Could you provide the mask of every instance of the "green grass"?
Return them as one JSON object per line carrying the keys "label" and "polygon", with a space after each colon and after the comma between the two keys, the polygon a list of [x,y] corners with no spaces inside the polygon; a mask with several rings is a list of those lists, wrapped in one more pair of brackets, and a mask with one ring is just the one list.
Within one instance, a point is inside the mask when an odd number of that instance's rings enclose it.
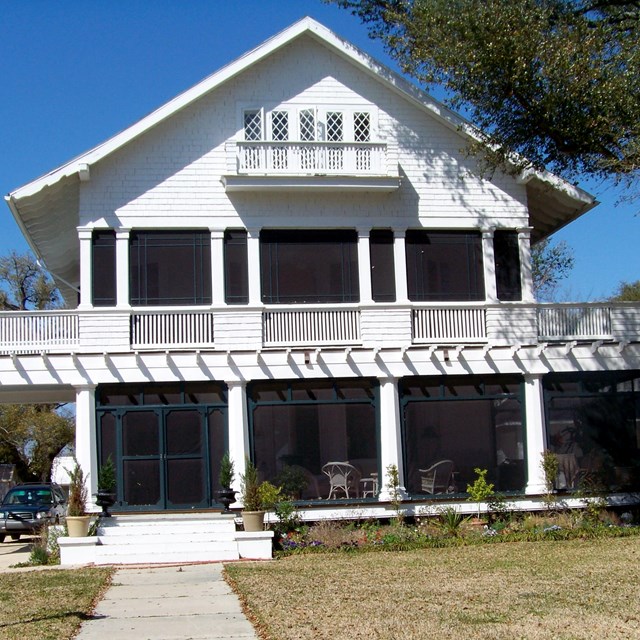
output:
{"label": "green grass", "polygon": [[227,577],[242,598],[247,611],[266,640],[342,639],[415,640],[427,638],[480,639],[611,639],[640,637],[640,600],[636,597],[640,578],[640,537],[607,539],[508,543],[380,553],[295,554],[270,563],[241,563],[226,566]]}
{"label": "green grass", "polygon": [[95,604],[109,583],[113,570],[108,568],[87,568],[74,570],[56,570],[32,571],[0,574],[0,639],[39,640],[67,640],[74,636],[82,622],[90,616]]}

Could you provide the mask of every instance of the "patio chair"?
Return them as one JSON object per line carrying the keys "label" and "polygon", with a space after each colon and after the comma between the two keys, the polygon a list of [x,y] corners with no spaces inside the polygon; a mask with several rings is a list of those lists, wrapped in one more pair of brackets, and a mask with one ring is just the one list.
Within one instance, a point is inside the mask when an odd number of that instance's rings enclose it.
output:
{"label": "patio chair", "polygon": [[426,469],[419,469],[421,484],[421,492],[432,494],[448,493],[452,491],[453,483],[453,473],[454,465],[453,461],[445,459],[437,462]]}
{"label": "patio chair", "polygon": [[[329,477],[330,487],[328,499],[336,498],[336,492],[340,491],[344,493],[345,498],[358,497],[358,488],[361,477],[360,473],[356,467],[347,462],[332,461],[325,464],[322,468],[323,473]],[[354,495],[349,495],[350,489]]]}

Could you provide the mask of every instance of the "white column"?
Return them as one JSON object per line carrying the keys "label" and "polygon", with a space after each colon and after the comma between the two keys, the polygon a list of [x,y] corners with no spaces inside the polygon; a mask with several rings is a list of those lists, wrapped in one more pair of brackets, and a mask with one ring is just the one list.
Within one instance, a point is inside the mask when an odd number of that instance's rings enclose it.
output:
{"label": "white column", "polygon": [[75,446],[75,456],[87,479],[88,498],[88,511],[99,511],[98,507],[93,503],[93,496],[97,491],[97,480],[98,470],[97,447],[95,396],[95,385],[89,385],[76,387],[76,423]]}
{"label": "white column", "polygon": [[381,423],[380,446],[380,458],[381,474],[379,486],[380,490],[379,499],[383,501],[390,501],[392,497],[387,487],[388,480],[387,467],[394,464],[398,469],[400,481],[399,492],[402,498],[407,498],[407,493],[404,484],[404,474],[400,428],[398,380],[395,378],[380,379],[380,419]]}
{"label": "white column", "polygon": [[485,288],[485,297],[487,302],[498,302],[496,279],[495,259],[494,246],[494,230],[490,229],[482,232],[482,243],[483,261]]}
{"label": "white column", "polygon": [[232,488],[240,493],[240,474],[244,474],[246,458],[250,457],[248,419],[246,396],[246,382],[227,382],[228,390],[228,445],[230,458],[234,463],[235,477]]}
{"label": "white column", "polygon": [[408,303],[407,273],[406,256],[405,231],[398,231],[394,230],[394,264],[396,291],[396,301],[399,303]]}
{"label": "white column", "polygon": [[77,309],[85,309],[92,308],[92,268],[93,264],[92,257],[92,229],[77,228],[80,246],[80,301]]}
{"label": "white column", "polygon": [[518,240],[520,261],[521,275],[522,299],[526,302],[533,302],[534,300],[532,273],[532,262],[530,240],[531,233],[530,229],[518,230]]}
{"label": "white column", "polygon": [[223,305],[225,301],[225,283],[224,260],[224,231],[211,230],[211,274],[212,296],[212,305],[215,306]]}
{"label": "white column", "polygon": [[260,248],[259,237],[260,233],[259,229],[247,229],[248,272],[249,288],[249,305],[261,306],[261,293],[260,260]]}
{"label": "white column", "polygon": [[368,230],[358,230],[358,259],[359,281],[360,302],[364,304],[369,304],[373,302],[372,296],[371,275],[370,244],[369,245],[370,235],[370,231]]}
{"label": "white column", "polygon": [[544,398],[543,400],[542,374],[527,374],[524,376],[525,384],[526,437],[527,467],[527,485],[524,493],[532,495],[539,495],[545,492],[545,478],[541,467],[542,455],[545,449]]}
{"label": "white column", "polygon": [[130,308],[130,295],[129,286],[130,278],[129,255],[129,249],[130,229],[120,229],[116,231],[116,271],[117,293],[117,307],[126,308]]}

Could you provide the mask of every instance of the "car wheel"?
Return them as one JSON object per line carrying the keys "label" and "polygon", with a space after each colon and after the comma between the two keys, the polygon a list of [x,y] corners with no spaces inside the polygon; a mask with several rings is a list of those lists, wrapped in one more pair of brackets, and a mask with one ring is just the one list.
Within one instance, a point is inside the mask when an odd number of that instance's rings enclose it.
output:
{"label": "car wheel", "polygon": [[0,543],[4,542],[5,536],[5,534],[0,534]]}
{"label": "car wheel", "polygon": [[20,539],[20,534],[10,534],[11,539],[15,541],[16,541]]}

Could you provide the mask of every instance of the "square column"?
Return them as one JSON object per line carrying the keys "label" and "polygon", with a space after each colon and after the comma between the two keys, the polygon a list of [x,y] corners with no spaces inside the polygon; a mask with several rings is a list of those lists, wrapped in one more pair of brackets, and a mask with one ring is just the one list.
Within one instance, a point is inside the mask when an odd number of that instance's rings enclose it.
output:
{"label": "square column", "polygon": [[211,264],[212,304],[214,306],[223,305],[225,301],[225,292],[224,285],[225,281],[224,272],[224,231],[211,230]]}
{"label": "square column", "polygon": [[78,305],[78,309],[88,309],[92,308],[92,236],[92,229],[77,228],[80,246],[80,300]]}
{"label": "square column", "polygon": [[[234,382],[226,382],[228,389],[228,445],[229,455],[234,465],[235,477],[232,488],[237,491],[241,491],[240,475],[245,473],[245,459],[250,457],[248,419],[246,396],[246,382]],[[240,504],[240,495],[236,503]]]}
{"label": "square column", "polygon": [[525,395],[526,427],[527,477],[526,495],[540,495],[546,492],[544,473],[541,466],[542,456],[545,446],[544,403],[541,374],[524,374]]}
{"label": "square column", "polygon": [[498,302],[497,292],[494,245],[494,230],[490,229],[482,232],[482,243],[483,263],[485,287],[485,295],[487,302]]}
{"label": "square column", "polygon": [[369,304],[373,303],[371,281],[371,270],[370,247],[369,243],[370,239],[370,231],[368,230],[358,230],[358,262],[359,280],[360,302],[364,304]]}
{"label": "square column", "polygon": [[247,229],[248,274],[249,288],[249,306],[257,306],[261,305],[261,284],[260,261],[260,229]]}
{"label": "square column", "polygon": [[99,511],[98,507],[93,503],[93,496],[97,491],[98,468],[97,449],[95,385],[76,386],[76,423],[75,446],[75,458],[82,469],[87,480],[88,500],[88,511]]}
{"label": "square column", "polygon": [[408,297],[407,278],[406,255],[405,231],[398,231],[394,230],[394,263],[396,291],[396,302],[405,304],[409,302]]}
{"label": "square column", "polygon": [[398,380],[394,378],[380,379],[380,419],[381,423],[380,446],[380,452],[381,474],[379,486],[380,491],[379,496],[380,501],[390,501],[392,497],[387,486],[388,482],[387,467],[393,465],[397,466],[400,482],[399,493],[402,499],[408,497],[404,483],[404,473],[400,427]]}
{"label": "square column", "polygon": [[130,297],[129,284],[130,280],[129,249],[130,229],[120,229],[116,231],[116,272],[117,294],[117,308],[130,308]]}
{"label": "square column", "polygon": [[518,241],[520,257],[521,273],[521,280],[522,298],[523,302],[532,302],[536,300],[533,292],[532,267],[531,247],[530,244],[531,230],[528,228],[518,230]]}

